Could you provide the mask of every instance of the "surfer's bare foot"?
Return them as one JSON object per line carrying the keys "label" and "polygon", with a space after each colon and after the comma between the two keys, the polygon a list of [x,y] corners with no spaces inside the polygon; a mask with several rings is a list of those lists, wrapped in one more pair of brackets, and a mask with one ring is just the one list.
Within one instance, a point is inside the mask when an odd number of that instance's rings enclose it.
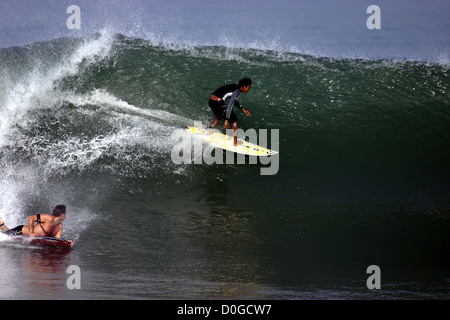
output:
{"label": "surfer's bare foot", "polygon": [[235,138],[234,141],[234,146],[242,145],[244,143],[240,140],[237,140],[237,138]]}
{"label": "surfer's bare foot", "polygon": [[4,231],[8,231],[9,229],[5,226],[4,221],[0,220],[0,230]]}
{"label": "surfer's bare foot", "polygon": [[214,130],[212,129],[214,128],[208,128],[206,132],[206,135],[208,135],[212,134]]}

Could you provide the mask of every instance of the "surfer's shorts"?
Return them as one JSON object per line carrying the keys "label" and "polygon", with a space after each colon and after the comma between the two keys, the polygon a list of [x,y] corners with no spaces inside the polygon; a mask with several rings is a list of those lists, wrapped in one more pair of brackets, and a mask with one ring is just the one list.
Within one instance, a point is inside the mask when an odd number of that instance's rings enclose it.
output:
{"label": "surfer's shorts", "polygon": [[25,225],[20,225],[12,229],[10,229],[6,231],[4,231],[5,234],[10,235],[22,235],[22,229],[24,226]]}
{"label": "surfer's shorts", "polygon": [[[210,99],[208,104],[217,119],[222,120],[220,119],[225,119],[225,116],[226,108],[224,108],[225,104],[223,101],[215,101],[211,99]],[[237,115],[233,112],[235,111],[231,111],[229,122],[232,123],[236,122],[238,120]]]}

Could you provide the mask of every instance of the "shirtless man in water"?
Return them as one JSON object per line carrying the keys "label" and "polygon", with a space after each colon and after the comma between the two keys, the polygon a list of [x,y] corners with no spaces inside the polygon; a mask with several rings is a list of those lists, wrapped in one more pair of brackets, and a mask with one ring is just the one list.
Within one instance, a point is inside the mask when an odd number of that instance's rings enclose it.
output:
{"label": "shirtless man in water", "polygon": [[[65,205],[59,205],[54,208],[52,215],[48,214],[40,214],[32,215],[28,217],[28,225],[20,225],[12,229],[7,228],[4,224],[4,222],[0,220],[0,230],[4,233],[10,235],[27,235],[31,238],[34,238],[36,236],[41,236],[61,238],[63,227],[62,221],[64,221],[66,214],[66,209]],[[73,241],[69,240],[68,241],[73,245]]]}

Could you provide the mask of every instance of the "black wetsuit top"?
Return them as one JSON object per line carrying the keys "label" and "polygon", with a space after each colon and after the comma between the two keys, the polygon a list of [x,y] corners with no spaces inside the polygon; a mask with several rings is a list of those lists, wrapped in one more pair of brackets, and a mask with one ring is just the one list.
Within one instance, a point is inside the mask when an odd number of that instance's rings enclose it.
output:
{"label": "black wetsuit top", "polygon": [[[225,119],[229,120],[232,112],[232,108],[235,104],[238,108],[242,109],[243,108],[237,100],[239,97],[241,92],[240,89],[237,84],[228,84],[230,85],[226,85],[222,86],[212,93],[216,96],[216,97],[221,98],[223,103],[222,106],[226,106],[225,109]],[[228,103],[229,104],[225,104],[225,100],[229,98],[230,99]]]}

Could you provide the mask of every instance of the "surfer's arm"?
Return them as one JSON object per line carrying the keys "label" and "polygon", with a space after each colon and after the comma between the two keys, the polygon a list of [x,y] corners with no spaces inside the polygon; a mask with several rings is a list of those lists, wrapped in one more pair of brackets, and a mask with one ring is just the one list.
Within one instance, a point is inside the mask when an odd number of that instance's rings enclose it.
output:
{"label": "surfer's arm", "polygon": [[237,97],[234,103],[234,105],[243,111],[247,116],[251,116],[250,112],[246,109],[238,102]]}
{"label": "surfer's arm", "polygon": [[243,107],[242,106],[242,110],[246,115],[251,117],[251,115],[249,111]]}
{"label": "surfer's arm", "polygon": [[54,237],[57,238],[61,238],[62,232],[63,227],[61,226],[59,230],[55,235]]}
{"label": "surfer's arm", "polygon": [[226,108],[225,117],[226,120],[230,120],[229,119],[231,115],[233,105],[236,104],[236,106],[237,106],[242,109],[242,108],[237,100],[240,94],[240,90],[238,89],[233,92],[232,96],[231,96]]}
{"label": "surfer's arm", "polygon": [[234,103],[235,106],[242,110],[243,108],[243,106],[238,102],[237,97]]}
{"label": "surfer's arm", "polygon": [[29,235],[31,236],[33,235],[34,237],[34,225],[36,221],[37,223],[37,219],[38,221],[37,215],[33,215],[28,217],[28,225]]}
{"label": "surfer's arm", "polygon": [[36,221],[37,223],[37,219],[38,221],[37,215],[32,215],[28,217],[28,226],[30,234],[33,233],[34,233],[34,225]]}
{"label": "surfer's arm", "polygon": [[[61,223],[61,226],[59,230],[54,237],[57,238],[61,239],[62,238],[62,234],[63,226]],[[74,242],[72,240],[64,239],[69,242],[72,247],[74,244]]]}

